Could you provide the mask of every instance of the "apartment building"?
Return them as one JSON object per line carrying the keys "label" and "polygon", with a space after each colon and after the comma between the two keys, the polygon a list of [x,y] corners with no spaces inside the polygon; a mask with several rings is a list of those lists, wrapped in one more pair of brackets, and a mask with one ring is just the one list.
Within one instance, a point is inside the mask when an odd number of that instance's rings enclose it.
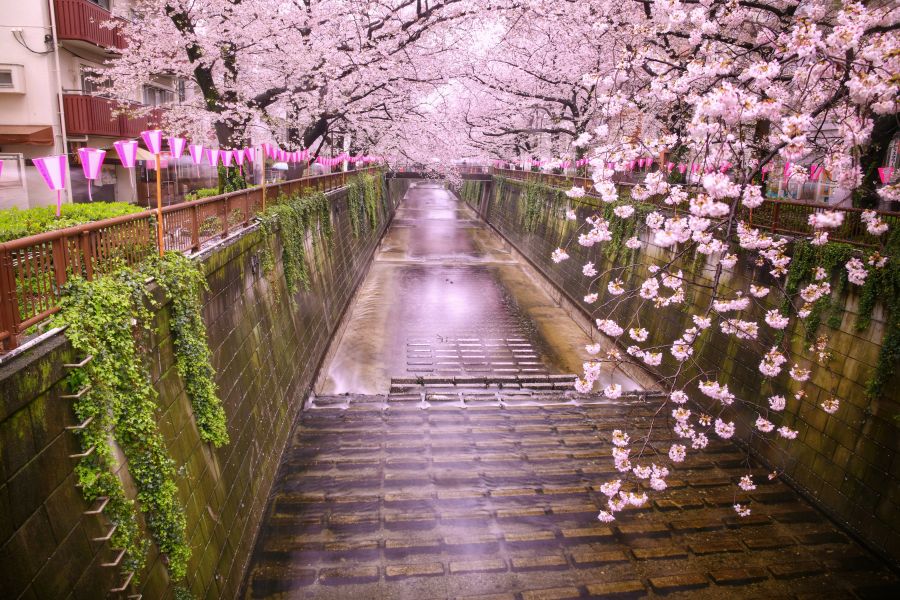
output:
{"label": "apartment building", "polygon": [[111,20],[111,9],[128,8],[130,0],[0,0],[0,157],[4,162],[0,180],[0,208],[15,206],[24,208],[56,203],[56,192],[50,192],[29,159],[65,152],[69,155],[70,175],[65,201],[83,202],[88,200],[88,184],[77,161],[77,148],[87,146],[108,150],[101,179],[92,184],[93,200],[134,202],[137,198],[136,179],[142,175],[121,166],[111,144],[118,139],[137,138],[140,132],[153,127],[160,113],[141,116],[135,110],[146,105],[159,106],[185,99],[184,82],[168,77],[155,77],[130,104],[119,104],[104,97],[103,85],[96,80],[105,62],[116,58],[115,49],[125,48],[128,42],[117,29],[101,25]]}

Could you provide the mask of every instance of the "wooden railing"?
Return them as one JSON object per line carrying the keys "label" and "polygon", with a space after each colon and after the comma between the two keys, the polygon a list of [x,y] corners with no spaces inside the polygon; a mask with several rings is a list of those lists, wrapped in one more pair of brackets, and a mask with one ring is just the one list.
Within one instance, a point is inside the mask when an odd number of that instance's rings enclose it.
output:
{"label": "wooden railing", "polygon": [[[750,210],[742,207],[740,215],[742,219],[753,227],[763,230],[788,236],[811,237],[815,231],[808,223],[809,216],[826,210],[842,212],[845,216],[842,225],[835,229],[829,230],[829,240],[867,247],[876,247],[880,245],[879,238],[868,233],[861,219],[863,209],[848,207],[837,207],[819,203],[812,203],[775,199],[766,199],[760,207]],[[591,178],[503,169],[493,169],[496,176],[525,181],[536,181],[547,186],[568,189],[574,186],[583,187],[589,196],[596,196]],[[900,226],[900,212],[875,211],[893,229]],[[661,209],[671,210],[671,207],[659,202]],[[625,185],[630,185],[630,182],[616,182]]]}
{"label": "wooden railing", "polygon": [[[20,335],[56,312],[62,289],[68,278],[74,275],[90,278],[112,265],[124,263],[132,266],[157,251],[155,211],[145,211],[18,239],[0,244],[0,353],[18,346]],[[196,253],[207,242],[223,238],[250,225],[253,216],[263,208],[263,191],[260,186],[227,194],[165,207],[162,211],[165,249]],[[376,171],[371,168],[309,177],[266,186],[265,196],[267,204],[274,203],[281,194],[290,195],[318,191],[326,192],[344,186],[350,176]]]}

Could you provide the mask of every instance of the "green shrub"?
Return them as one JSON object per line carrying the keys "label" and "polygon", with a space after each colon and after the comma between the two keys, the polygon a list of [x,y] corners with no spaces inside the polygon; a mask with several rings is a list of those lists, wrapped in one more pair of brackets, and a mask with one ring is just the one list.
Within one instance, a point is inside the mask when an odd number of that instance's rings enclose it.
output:
{"label": "green shrub", "polygon": [[56,218],[56,206],[48,206],[38,207],[22,210],[15,208],[0,210],[0,242],[6,241],[81,224],[134,213],[143,211],[145,209],[132,204],[116,202],[95,202],[86,204],[64,204],[61,208],[61,216]]}
{"label": "green shrub", "polygon": [[216,186],[211,188],[201,188],[193,191],[185,195],[185,201],[193,201],[214,196],[221,194]]}

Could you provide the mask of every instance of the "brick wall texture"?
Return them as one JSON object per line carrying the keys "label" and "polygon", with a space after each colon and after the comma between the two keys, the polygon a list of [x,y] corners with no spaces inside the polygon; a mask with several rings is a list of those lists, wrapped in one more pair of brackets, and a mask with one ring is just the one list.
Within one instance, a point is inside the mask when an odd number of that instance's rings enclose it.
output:
{"label": "brick wall texture", "polygon": [[[738,435],[766,464],[783,471],[790,482],[833,517],[894,562],[900,561],[900,461],[897,452],[898,377],[896,371],[882,398],[868,399],[864,390],[877,362],[886,321],[883,306],[875,309],[870,327],[860,332],[855,329],[859,298],[851,288],[833,302],[844,309],[839,329],[826,326],[827,312],[818,333],[828,335],[835,355],[830,366],[835,379],[823,373],[806,384],[807,398],[795,401],[786,373],[772,385],[765,383],[758,369],[761,355],[774,344],[766,326],[761,327],[761,341],[749,348],[714,327],[705,334],[695,354],[702,369],[717,375],[743,403],[736,402],[728,416],[738,427]],[[569,201],[578,214],[578,222],[565,221],[565,203],[544,202],[532,232],[525,229],[524,187],[515,180],[482,184],[480,196],[469,201],[489,223],[588,315],[590,310],[582,299],[588,292],[589,279],[581,274],[582,264],[593,260],[599,273],[626,264],[621,256],[609,259],[600,244],[586,249],[571,238],[576,224],[594,212],[593,200]],[[621,324],[637,311],[639,324],[651,332],[646,347],[672,341],[691,325],[690,315],[709,303],[709,290],[691,286],[685,305],[656,310],[652,305],[639,306],[640,298],[623,304],[616,314]],[[789,400],[784,413],[775,415],[776,426],[786,425],[799,431],[798,438],[789,444],[749,435],[758,412],[751,406],[765,404],[769,395],[781,393]],[[671,252],[644,241],[632,261],[640,265],[632,269],[628,289],[648,277],[648,266],[670,261]],[[753,276],[764,281],[768,273],[743,259],[723,277],[728,289],[746,289]],[[715,263],[687,260],[680,264],[686,274],[702,284],[711,284]],[[791,360],[807,367],[809,356],[802,326],[788,332],[793,354]],[[822,410],[819,403],[830,397],[834,384],[841,404],[837,414],[829,415]],[[558,265],[551,262],[551,251],[565,245],[572,258]],[[766,309],[779,307],[780,301],[771,294],[769,305],[751,316],[760,322]],[[675,360],[666,352],[661,372],[670,372]],[[605,277],[599,284],[600,304],[607,298]],[[702,399],[695,386],[691,398]]]}
{"label": "brick wall texture", "polygon": [[[182,382],[175,366],[166,305],[157,310],[147,361],[159,398],[159,425],[177,469],[181,502],[185,505],[192,556],[187,583],[196,598],[233,598],[238,592],[277,468],[293,423],[309,391],[342,314],[366,272],[377,244],[409,182],[388,181],[388,195],[374,230],[362,225],[359,237],[353,236],[345,193],[340,190],[329,195],[335,232],[333,248],[309,248],[312,290],[289,295],[278,260],[273,274],[260,273],[261,233],[254,229],[200,257],[210,286],[203,309],[220,397],[224,403],[231,443],[217,450],[200,441]],[[64,427],[74,424],[75,416],[65,395],[63,364],[80,360],[63,335],[56,335],[0,367],[0,587],[3,598],[102,598],[123,581],[118,569],[100,566],[115,558],[116,552],[98,538],[109,529],[102,516],[83,515],[88,508],[75,485],[73,454],[80,451],[75,436]],[[174,594],[161,557],[152,550],[147,568],[130,592],[148,598],[170,598]]]}

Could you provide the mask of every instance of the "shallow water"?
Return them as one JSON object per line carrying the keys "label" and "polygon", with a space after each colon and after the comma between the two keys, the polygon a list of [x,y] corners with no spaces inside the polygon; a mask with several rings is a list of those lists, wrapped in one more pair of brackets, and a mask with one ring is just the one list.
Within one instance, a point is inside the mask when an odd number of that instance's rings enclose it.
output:
{"label": "shallow water", "polygon": [[[391,377],[441,375],[497,375],[580,372],[584,346],[591,340],[514,259],[503,239],[485,226],[467,206],[439,185],[420,182],[410,188],[376,255],[371,270],[358,293],[343,335],[336,343],[316,390],[321,395],[351,393],[386,394]],[[619,372],[608,376],[628,390],[639,386]]]}

